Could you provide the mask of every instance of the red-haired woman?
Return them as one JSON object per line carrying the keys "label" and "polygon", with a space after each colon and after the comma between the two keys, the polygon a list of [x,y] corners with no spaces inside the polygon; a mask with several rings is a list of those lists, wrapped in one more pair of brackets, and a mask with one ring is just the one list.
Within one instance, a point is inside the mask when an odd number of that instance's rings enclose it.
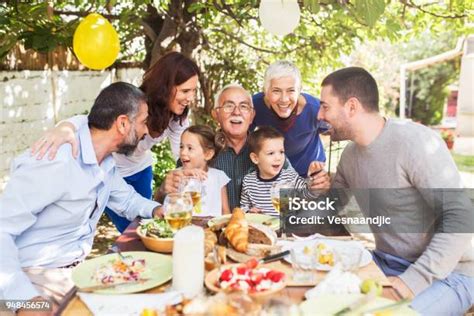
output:
{"label": "red-haired woman", "polygon": [[[138,193],[147,198],[152,198],[152,165],[153,161],[150,149],[156,144],[169,138],[173,155],[177,159],[179,155],[180,138],[183,131],[189,126],[188,113],[190,104],[195,101],[199,72],[198,66],[190,59],[178,52],[172,52],[165,55],[152,65],[144,75],[142,84],[140,88],[146,93],[148,100],[149,115],[147,125],[150,132],[139,143],[133,154],[129,155],[114,153],[114,158],[118,171],[124,178],[126,182],[133,186]],[[38,153],[38,159],[42,158],[49,149],[49,159],[54,159],[58,148],[65,143],[70,143],[73,148],[73,154],[77,157],[77,145],[74,133],[80,125],[87,124],[87,116],[79,115],[66,120],[53,129],[49,131],[32,146],[32,154]],[[107,207],[106,212],[112,220],[118,230],[122,233],[130,222],[126,218],[121,217]]]}

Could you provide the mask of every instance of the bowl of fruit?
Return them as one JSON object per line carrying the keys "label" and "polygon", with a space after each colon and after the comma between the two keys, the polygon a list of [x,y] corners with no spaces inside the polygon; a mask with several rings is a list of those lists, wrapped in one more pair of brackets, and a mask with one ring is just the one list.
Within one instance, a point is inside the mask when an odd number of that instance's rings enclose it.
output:
{"label": "bowl of fruit", "polygon": [[224,293],[238,292],[243,293],[248,295],[258,302],[264,302],[276,293],[282,290],[286,285],[286,277],[285,273],[259,265],[257,259],[252,259],[244,264],[238,264],[224,265],[209,272],[205,279],[206,288],[214,292],[226,292]]}

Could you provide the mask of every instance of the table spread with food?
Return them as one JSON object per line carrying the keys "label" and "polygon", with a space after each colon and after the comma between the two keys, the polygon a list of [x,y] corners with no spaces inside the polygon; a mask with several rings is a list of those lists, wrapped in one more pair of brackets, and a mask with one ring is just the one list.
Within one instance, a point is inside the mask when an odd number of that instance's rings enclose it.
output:
{"label": "table spread with food", "polygon": [[279,219],[260,214],[247,214],[237,208],[231,215],[214,218],[193,217],[192,224],[178,230],[163,219],[137,220],[115,241],[115,252],[83,262],[75,268],[72,275],[75,286],[68,294],[60,306],[60,313],[67,316],[78,315],[264,315],[416,315],[372,260],[371,254],[361,242],[349,236],[323,236],[318,234],[302,237],[293,235],[278,237]]}

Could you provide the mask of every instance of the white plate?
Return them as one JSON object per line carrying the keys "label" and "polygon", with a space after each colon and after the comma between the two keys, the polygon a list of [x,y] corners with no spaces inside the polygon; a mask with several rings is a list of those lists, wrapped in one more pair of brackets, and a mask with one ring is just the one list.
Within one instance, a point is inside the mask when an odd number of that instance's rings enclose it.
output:
{"label": "white plate", "polygon": [[[311,265],[311,259],[310,255],[306,255],[303,251],[305,246],[309,247],[314,250],[315,245],[321,243],[325,244],[332,249],[340,247],[354,247],[362,249],[362,253],[360,262],[359,267],[363,267],[369,264],[372,260],[372,256],[370,252],[366,249],[363,246],[360,242],[356,241],[344,241],[328,239],[312,239],[314,240],[302,241],[286,242],[284,241],[280,242],[284,250],[295,249],[295,255],[302,258],[302,264],[309,266]],[[333,266],[327,264],[323,264],[316,262],[315,270],[324,271],[330,271]],[[292,262],[291,256],[287,256],[283,259],[291,264]]]}
{"label": "white plate", "polygon": [[[123,256],[128,256],[136,260],[141,259],[145,259],[145,270],[141,275],[142,278],[148,278],[147,282],[134,284],[127,284],[115,287],[95,291],[96,293],[105,294],[122,294],[139,292],[156,287],[168,281],[172,278],[172,260],[171,256],[164,255],[152,252],[123,252]],[[98,281],[93,278],[97,268],[103,265],[108,264],[112,261],[117,259],[118,255],[113,253],[87,260],[82,263],[73,269],[72,274],[72,279],[76,286],[80,288],[101,285]]]}
{"label": "white plate", "polygon": [[[267,226],[273,229],[274,230],[278,230],[280,227],[280,221],[279,217],[274,217],[264,214],[245,213],[245,217],[249,222],[259,224],[265,225],[264,222],[270,224],[265,226]],[[229,221],[229,220],[231,216],[232,215],[228,214],[227,215],[223,215],[218,217],[215,217],[208,221],[208,226],[211,227],[215,225],[219,224],[225,221]]]}

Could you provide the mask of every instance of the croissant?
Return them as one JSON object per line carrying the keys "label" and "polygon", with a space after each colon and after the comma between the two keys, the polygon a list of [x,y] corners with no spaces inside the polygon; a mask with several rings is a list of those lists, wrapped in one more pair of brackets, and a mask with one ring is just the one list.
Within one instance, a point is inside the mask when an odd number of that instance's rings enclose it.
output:
{"label": "croissant", "polygon": [[205,256],[210,253],[213,249],[217,242],[217,237],[215,233],[208,229],[206,229],[204,230],[205,236]]}
{"label": "croissant", "polygon": [[235,208],[232,215],[228,225],[225,230],[225,235],[230,244],[234,247],[233,248],[240,252],[246,252],[248,244],[248,239],[249,229],[247,220],[245,218],[245,213],[239,208]]}

